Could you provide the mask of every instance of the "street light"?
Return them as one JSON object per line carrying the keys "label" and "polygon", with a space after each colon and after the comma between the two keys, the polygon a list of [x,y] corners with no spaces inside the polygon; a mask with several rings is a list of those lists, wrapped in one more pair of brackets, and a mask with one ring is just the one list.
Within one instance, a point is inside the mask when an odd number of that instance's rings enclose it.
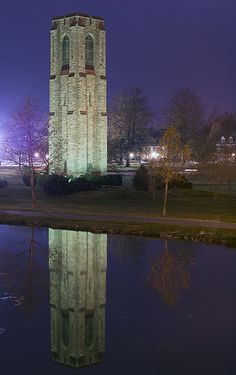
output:
{"label": "street light", "polygon": [[160,155],[158,152],[154,151],[152,152],[151,153],[151,158],[155,159],[160,156]]}

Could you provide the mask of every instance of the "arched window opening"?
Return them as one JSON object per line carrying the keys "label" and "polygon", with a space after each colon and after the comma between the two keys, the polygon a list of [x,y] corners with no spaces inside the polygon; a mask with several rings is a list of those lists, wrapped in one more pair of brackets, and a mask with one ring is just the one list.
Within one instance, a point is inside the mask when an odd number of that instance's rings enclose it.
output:
{"label": "arched window opening", "polygon": [[62,66],[69,66],[69,37],[67,36],[65,36],[63,40],[62,47]]}
{"label": "arched window opening", "polygon": [[85,53],[85,63],[87,67],[93,68],[94,66],[94,53],[93,40],[91,36],[89,34],[86,38]]}

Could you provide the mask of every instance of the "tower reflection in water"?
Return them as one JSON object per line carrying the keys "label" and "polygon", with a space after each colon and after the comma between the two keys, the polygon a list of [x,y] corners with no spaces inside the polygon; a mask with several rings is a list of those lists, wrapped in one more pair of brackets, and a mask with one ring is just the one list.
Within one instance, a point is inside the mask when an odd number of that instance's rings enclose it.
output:
{"label": "tower reflection in water", "polygon": [[75,367],[80,367],[96,363],[102,361],[103,355],[105,348],[105,315],[106,291],[107,247],[107,236],[103,234],[96,234],[64,230],[57,230],[49,229],[49,253],[50,287],[51,325],[51,349],[54,360],[60,363]]}

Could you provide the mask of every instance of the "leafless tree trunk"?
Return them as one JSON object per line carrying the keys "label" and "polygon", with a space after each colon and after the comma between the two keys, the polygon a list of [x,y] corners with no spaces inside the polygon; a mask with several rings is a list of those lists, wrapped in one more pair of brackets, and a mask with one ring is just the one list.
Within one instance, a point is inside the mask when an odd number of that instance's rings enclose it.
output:
{"label": "leafless tree trunk", "polygon": [[163,216],[167,215],[166,214],[167,205],[168,193],[168,179],[165,180],[164,192],[164,196],[163,209]]}
{"label": "leafless tree trunk", "polygon": [[32,207],[34,208],[36,204],[36,199],[35,182],[35,176],[33,164],[30,171],[30,177],[31,189],[32,203]]}
{"label": "leafless tree trunk", "polygon": [[160,161],[154,160],[149,161],[149,184],[151,181],[151,191],[153,191],[157,188],[155,185],[155,178],[160,178],[164,185],[164,191],[163,208],[162,213],[164,217],[166,214],[167,208],[168,192],[169,184],[177,175],[177,169],[176,165],[174,161],[178,158],[181,150],[181,145],[179,133],[177,132],[175,128],[168,128],[165,132],[160,142],[161,147],[163,147],[166,151],[166,155]]}

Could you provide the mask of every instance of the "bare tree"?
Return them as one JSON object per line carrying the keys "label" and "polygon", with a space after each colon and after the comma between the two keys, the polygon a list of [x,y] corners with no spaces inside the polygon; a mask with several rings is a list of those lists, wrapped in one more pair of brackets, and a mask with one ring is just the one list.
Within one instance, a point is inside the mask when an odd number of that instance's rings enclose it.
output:
{"label": "bare tree", "polygon": [[168,251],[168,241],[164,239],[164,246],[163,251],[160,255],[153,257],[149,258],[150,266],[150,272],[147,278],[147,284],[153,287],[157,291],[164,301],[171,309],[175,308],[180,298],[181,293],[189,288],[191,281],[191,271],[195,266],[195,261],[192,253],[184,249],[179,249],[174,252]]}
{"label": "bare tree", "polygon": [[215,143],[223,136],[226,138],[231,137],[229,136],[235,137],[236,135],[236,115],[235,113],[231,113],[225,112],[227,113],[223,113],[219,114],[219,113],[212,118],[210,119],[209,124],[209,137],[208,135],[209,140],[213,140],[214,144]]}
{"label": "bare tree", "polygon": [[129,153],[134,152],[141,151],[142,147],[147,143],[148,135],[148,126],[153,116],[148,104],[147,99],[143,94],[140,88],[135,87],[128,90],[123,90],[113,100],[109,114],[108,129],[108,154],[114,154],[126,157],[126,166],[129,166]]}
{"label": "bare tree", "polygon": [[7,159],[13,161],[20,166],[23,165],[27,166],[29,171],[30,177],[32,196],[32,206],[35,206],[36,199],[35,190],[35,170],[34,166],[35,160],[35,152],[39,153],[46,161],[46,157],[48,148],[47,144],[48,126],[48,120],[47,115],[40,110],[36,102],[31,98],[26,98],[16,110],[12,113],[12,119],[8,127],[8,135],[7,140],[5,143],[4,152]]}
{"label": "bare tree", "polygon": [[166,126],[174,127],[179,133],[182,146],[182,150],[184,150],[184,146],[188,144],[194,148],[195,143],[198,139],[200,131],[204,125],[204,114],[205,110],[202,104],[200,99],[192,89],[186,88],[181,89],[173,92],[170,98],[167,108],[164,112]]}
{"label": "bare tree", "polygon": [[166,130],[160,142],[161,147],[165,150],[165,156],[159,161],[152,159],[149,164],[149,178],[151,182],[156,178],[160,178],[164,185],[164,192],[163,209],[162,213],[164,217],[166,215],[168,194],[169,184],[172,180],[178,176],[178,171],[176,166],[176,162],[181,152],[181,143],[180,136],[176,129],[172,127]]}

